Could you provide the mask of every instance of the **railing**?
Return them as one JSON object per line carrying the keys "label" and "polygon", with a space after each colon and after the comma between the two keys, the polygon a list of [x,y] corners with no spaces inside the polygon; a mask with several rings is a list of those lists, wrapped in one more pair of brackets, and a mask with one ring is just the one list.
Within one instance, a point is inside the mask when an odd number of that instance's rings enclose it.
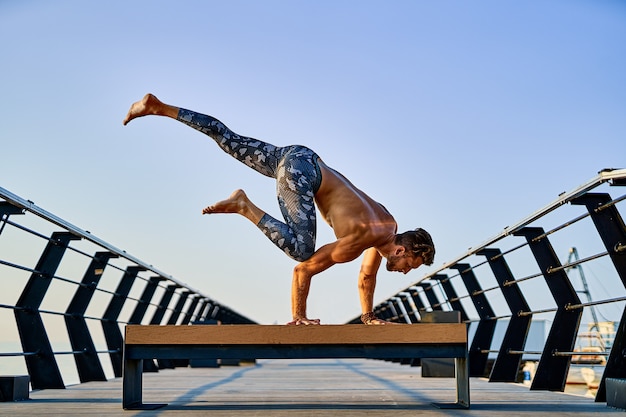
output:
{"label": "railing", "polygon": [[[612,198],[607,191],[622,191],[626,181],[626,170],[604,170],[587,183],[568,193],[561,194],[554,202],[448,263],[376,306],[374,312],[380,317],[391,321],[412,323],[419,322],[426,311],[459,311],[462,320],[470,324],[470,331],[473,335],[469,352],[470,376],[488,376],[490,381],[520,382],[522,361],[540,356],[530,389],[564,391],[572,356],[582,356],[575,344],[578,334],[588,331],[581,326],[583,314],[592,313],[592,320],[597,321],[597,309],[609,307],[618,319],[611,348],[592,355],[607,357],[606,364],[596,395],[596,401],[606,401],[605,378],[626,378],[626,309],[626,229],[618,208],[626,196]],[[552,322],[541,349],[527,349],[526,344],[532,321]],[[602,275],[587,285],[582,270],[602,271]],[[556,254],[577,254],[580,250],[584,258],[561,262]],[[493,338],[498,323],[507,326],[500,344]],[[489,354],[498,354],[491,365]],[[584,302],[579,297],[580,292],[587,295]],[[600,330],[597,322],[590,326]],[[597,298],[603,288],[605,295]]]}
{"label": "railing", "polygon": [[[25,364],[32,389],[64,388],[67,380],[77,379],[81,382],[107,380],[110,376],[120,377],[122,373],[122,327],[126,324],[187,324],[212,320],[235,324],[254,322],[167,274],[54,215],[0,187],[0,328],[2,343],[0,347],[0,375],[21,373]],[[146,371],[156,371],[156,366],[147,362]],[[161,362],[159,367],[172,367],[175,363]]]}
{"label": "railing", "polygon": [[[609,341],[603,339],[604,350],[593,351],[594,357],[603,357],[606,364],[595,401],[606,401],[605,378],[626,378],[626,227],[618,209],[624,204],[626,196],[610,197],[626,185],[626,170],[606,170],[571,192],[561,194],[554,202],[444,265],[376,306],[375,314],[390,321],[416,323],[428,312],[458,311],[462,321],[469,324],[471,340],[469,355],[471,376],[488,376],[490,381],[520,382],[523,361],[539,360],[530,389],[563,391],[572,359],[590,355],[577,349],[576,340],[589,330],[580,325],[587,316],[593,324],[590,329],[600,330],[597,316],[615,316],[617,325]],[[15,340],[15,345],[0,344],[0,375],[18,374],[25,365],[33,389],[64,388],[67,380],[92,381],[121,376],[122,328],[125,324],[187,324],[216,319],[225,323],[254,323],[251,320],[148,264],[0,187],[0,327],[3,342]],[[527,344],[533,323],[549,323],[550,328],[538,347]],[[588,283],[584,278],[583,271],[598,271]],[[506,328],[500,341],[497,336],[496,327]],[[159,362],[158,367],[172,367],[177,363]],[[157,370],[156,366],[147,361],[146,371]],[[562,262],[558,254],[570,256]]]}

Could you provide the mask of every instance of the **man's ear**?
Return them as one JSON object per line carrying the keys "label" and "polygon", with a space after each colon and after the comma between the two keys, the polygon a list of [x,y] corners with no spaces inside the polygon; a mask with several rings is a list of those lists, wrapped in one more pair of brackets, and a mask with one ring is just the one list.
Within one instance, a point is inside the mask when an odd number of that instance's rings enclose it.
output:
{"label": "man's ear", "polygon": [[395,250],[394,252],[395,256],[399,256],[403,255],[406,250],[403,246],[398,246]]}

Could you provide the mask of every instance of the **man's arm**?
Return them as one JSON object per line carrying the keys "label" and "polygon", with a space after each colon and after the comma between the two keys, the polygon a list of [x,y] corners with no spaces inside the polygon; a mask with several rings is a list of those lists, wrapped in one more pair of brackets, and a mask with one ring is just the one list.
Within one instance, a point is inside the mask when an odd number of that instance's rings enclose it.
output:
{"label": "man's arm", "polygon": [[[366,250],[359,274],[359,280],[358,282],[362,313],[365,314],[373,312],[373,302],[376,283],[377,272],[380,266],[382,259],[382,257],[376,249],[372,247]],[[387,324],[389,322],[376,318],[374,318],[366,324]]]}
{"label": "man's arm", "polygon": [[306,305],[310,287],[311,279],[317,274],[327,269],[337,263],[341,263],[348,262],[357,258],[363,250],[353,243],[349,239],[343,238],[321,247],[307,260],[298,264],[294,269],[292,284],[292,309],[293,321],[287,324],[319,324],[319,320],[315,319],[311,320],[306,317]]}
{"label": "man's arm", "polygon": [[309,259],[296,265],[293,272],[292,287],[291,296],[293,321],[287,324],[319,324],[319,319],[308,319],[306,314],[307,302],[312,277],[335,264],[330,256],[332,252],[332,247],[336,242],[330,244],[320,247]]}
{"label": "man's arm", "polygon": [[381,262],[382,258],[376,249],[372,247],[365,251],[359,274],[358,284],[362,313],[365,314],[373,311],[373,301],[376,283],[377,272]]}

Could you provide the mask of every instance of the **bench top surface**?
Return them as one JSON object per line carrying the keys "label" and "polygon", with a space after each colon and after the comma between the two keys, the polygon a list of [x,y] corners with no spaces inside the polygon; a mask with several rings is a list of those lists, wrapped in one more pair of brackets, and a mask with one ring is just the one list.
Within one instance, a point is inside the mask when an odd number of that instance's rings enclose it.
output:
{"label": "bench top surface", "polygon": [[449,344],[467,344],[467,326],[462,323],[422,323],[410,325],[406,324],[374,326],[368,326],[360,324],[340,325],[322,325],[300,326],[274,325],[126,325],[125,344],[130,345],[282,345],[286,344],[301,345],[389,344],[419,344],[426,345]]}

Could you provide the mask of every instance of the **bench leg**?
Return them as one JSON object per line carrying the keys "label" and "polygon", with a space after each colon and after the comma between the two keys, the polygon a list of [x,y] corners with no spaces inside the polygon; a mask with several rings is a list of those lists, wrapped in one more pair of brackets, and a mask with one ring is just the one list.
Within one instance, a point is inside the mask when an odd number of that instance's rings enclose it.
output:
{"label": "bench leg", "polygon": [[123,378],[123,408],[129,410],[150,410],[162,407],[168,404],[143,404],[142,399],[142,384],[143,360],[138,360],[124,359]]}
{"label": "bench leg", "polygon": [[434,403],[435,406],[442,409],[470,409],[470,398],[469,377],[468,360],[466,356],[462,358],[455,358],[455,367],[456,389],[456,403]]}

